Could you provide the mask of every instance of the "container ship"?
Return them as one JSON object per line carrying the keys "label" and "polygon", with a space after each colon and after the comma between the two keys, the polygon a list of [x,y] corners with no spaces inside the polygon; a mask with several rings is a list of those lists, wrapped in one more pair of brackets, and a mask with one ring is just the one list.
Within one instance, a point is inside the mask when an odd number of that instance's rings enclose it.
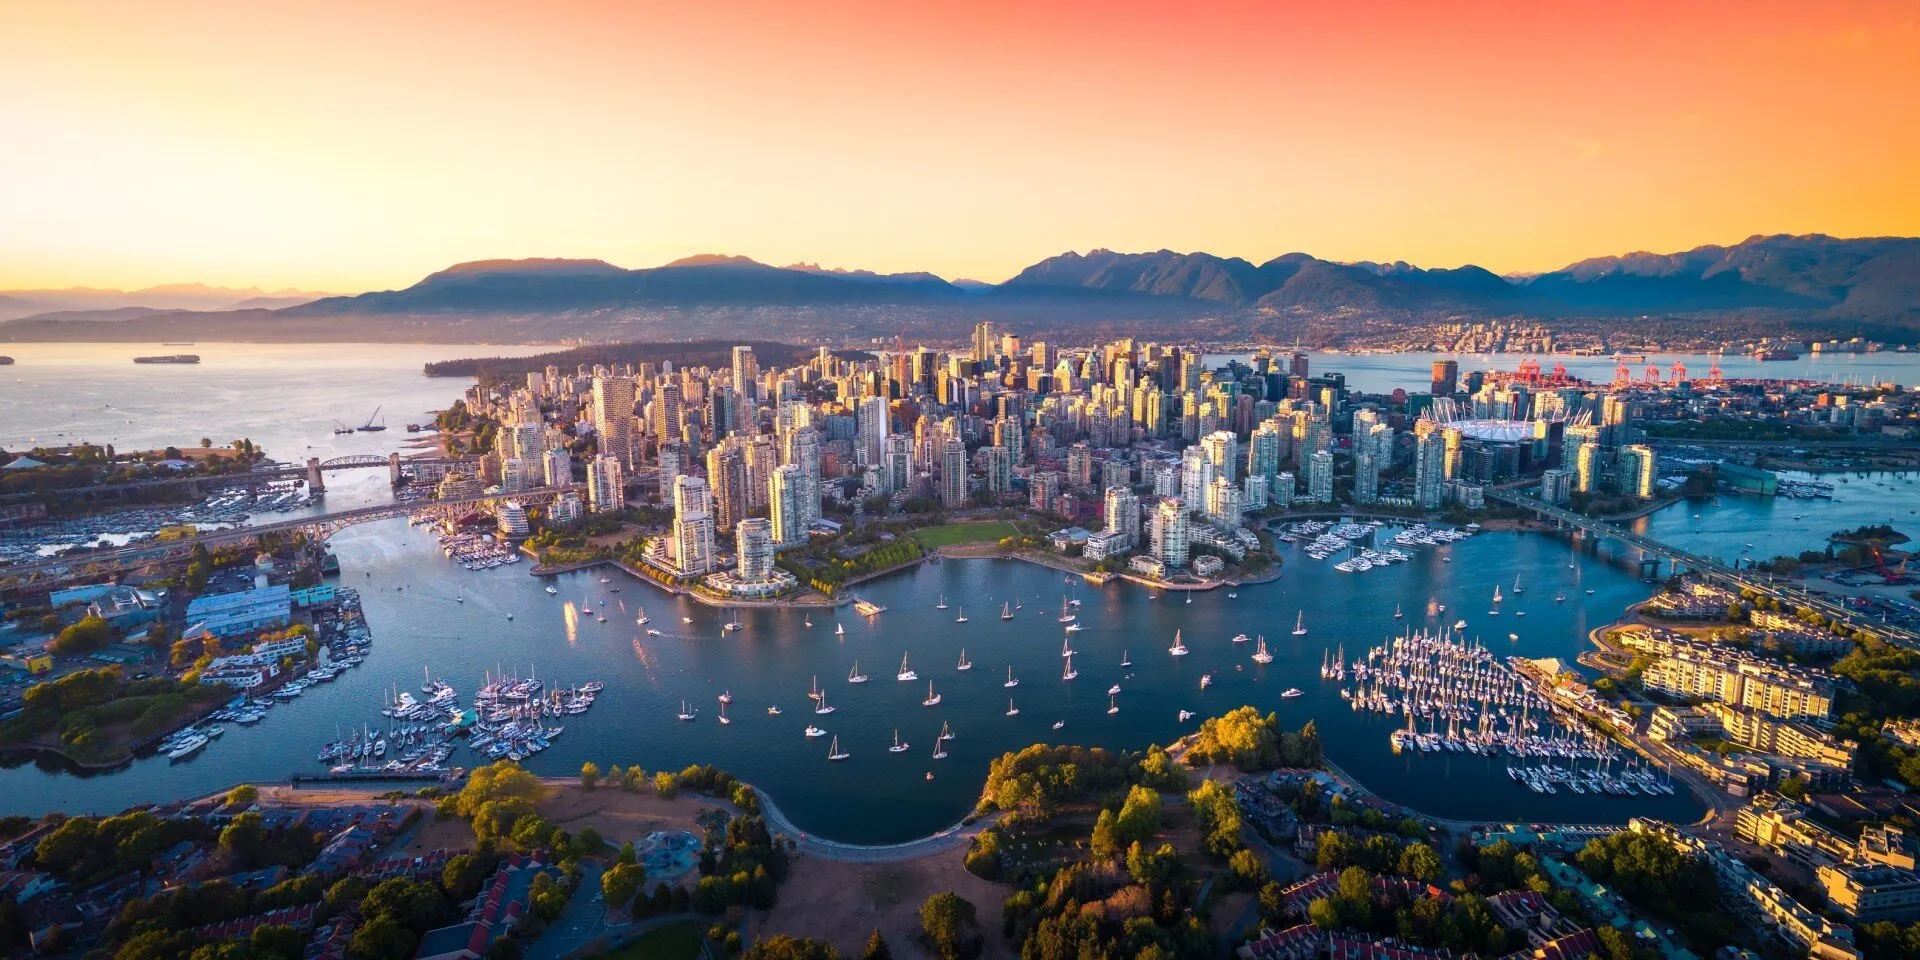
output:
{"label": "container ship", "polygon": [[133,362],[137,364],[197,364],[201,361],[199,355],[187,354],[168,355],[137,357],[133,358]]}

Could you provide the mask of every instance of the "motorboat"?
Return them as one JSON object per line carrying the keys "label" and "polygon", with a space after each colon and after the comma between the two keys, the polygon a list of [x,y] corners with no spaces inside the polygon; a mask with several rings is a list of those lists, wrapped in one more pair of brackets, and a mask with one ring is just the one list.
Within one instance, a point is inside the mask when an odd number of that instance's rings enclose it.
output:
{"label": "motorboat", "polygon": [[1295,698],[1303,696],[1303,692],[1297,688],[1289,688],[1281,694],[1281,698]]}
{"label": "motorboat", "polygon": [[805,736],[808,738],[816,738],[827,735],[827,731],[816,726],[810,725],[805,730]]}

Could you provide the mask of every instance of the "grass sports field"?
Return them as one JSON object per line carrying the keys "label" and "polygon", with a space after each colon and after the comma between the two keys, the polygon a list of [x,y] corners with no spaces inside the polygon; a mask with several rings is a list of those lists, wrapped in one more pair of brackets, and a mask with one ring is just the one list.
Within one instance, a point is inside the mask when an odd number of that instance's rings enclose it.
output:
{"label": "grass sports field", "polygon": [[924,547],[931,548],[974,543],[991,543],[1009,537],[1017,536],[1019,532],[1011,523],[1003,521],[956,524],[926,528],[914,531],[911,536]]}

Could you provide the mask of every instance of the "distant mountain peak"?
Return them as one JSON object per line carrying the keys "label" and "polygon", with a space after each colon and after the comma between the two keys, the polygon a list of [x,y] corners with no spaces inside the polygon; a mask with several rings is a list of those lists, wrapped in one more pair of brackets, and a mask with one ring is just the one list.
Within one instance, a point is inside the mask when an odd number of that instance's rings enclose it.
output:
{"label": "distant mountain peak", "polygon": [[693,267],[716,266],[759,267],[768,266],[747,256],[706,253],[693,255],[676,260],[664,265],[666,267]]}
{"label": "distant mountain peak", "polygon": [[623,273],[622,269],[599,259],[526,258],[522,259],[490,259],[458,263],[431,274],[422,280],[422,284],[468,277],[499,275],[530,275],[563,276],[608,275]]}

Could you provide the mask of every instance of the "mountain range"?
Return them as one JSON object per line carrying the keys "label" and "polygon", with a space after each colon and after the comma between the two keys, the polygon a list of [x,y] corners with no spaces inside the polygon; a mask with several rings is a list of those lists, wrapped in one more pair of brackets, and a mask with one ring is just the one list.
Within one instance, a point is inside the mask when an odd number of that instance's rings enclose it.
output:
{"label": "mountain range", "polygon": [[55,313],[77,314],[70,319],[123,320],[157,313],[187,310],[275,309],[293,306],[329,296],[322,292],[293,290],[265,291],[257,287],[241,289],[216,287],[196,283],[164,285],[132,290],[85,288],[0,290],[0,322],[26,317]]}
{"label": "mountain range", "polygon": [[[474,261],[443,269],[406,288],[211,314],[151,313],[120,320],[145,334],[223,336],[254,329],[263,340],[326,334],[325,339],[486,337],[540,340],[569,336],[740,336],[775,325],[821,334],[890,335],[905,321],[932,321],[942,335],[981,317],[1017,317],[1025,328],[1121,329],[1144,322],[1189,318],[1222,335],[1308,317],[1337,336],[1342,326],[1414,325],[1441,319],[1507,317],[1609,325],[1640,317],[1740,318],[1805,331],[1850,331],[1909,341],[1920,339],[1920,238],[1838,238],[1822,235],[1772,235],[1672,254],[1637,253],[1586,260],[1543,274],[1506,277],[1476,266],[1425,269],[1402,262],[1336,262],[1294,252],[1259,263],[1201,252],[1071,252],[1041,260],[999,285],[947,280],[925,272],[892,274],[826,269],[805,262],[778,268],[740,256],[702,255],[651,268],[626,269],[598,260],[544,259]],[[61,339],[74,334],[74,318],[53,315],[0,324],[0,339]],[[223,295],[281,296],[252,291],[222,291]]]}

